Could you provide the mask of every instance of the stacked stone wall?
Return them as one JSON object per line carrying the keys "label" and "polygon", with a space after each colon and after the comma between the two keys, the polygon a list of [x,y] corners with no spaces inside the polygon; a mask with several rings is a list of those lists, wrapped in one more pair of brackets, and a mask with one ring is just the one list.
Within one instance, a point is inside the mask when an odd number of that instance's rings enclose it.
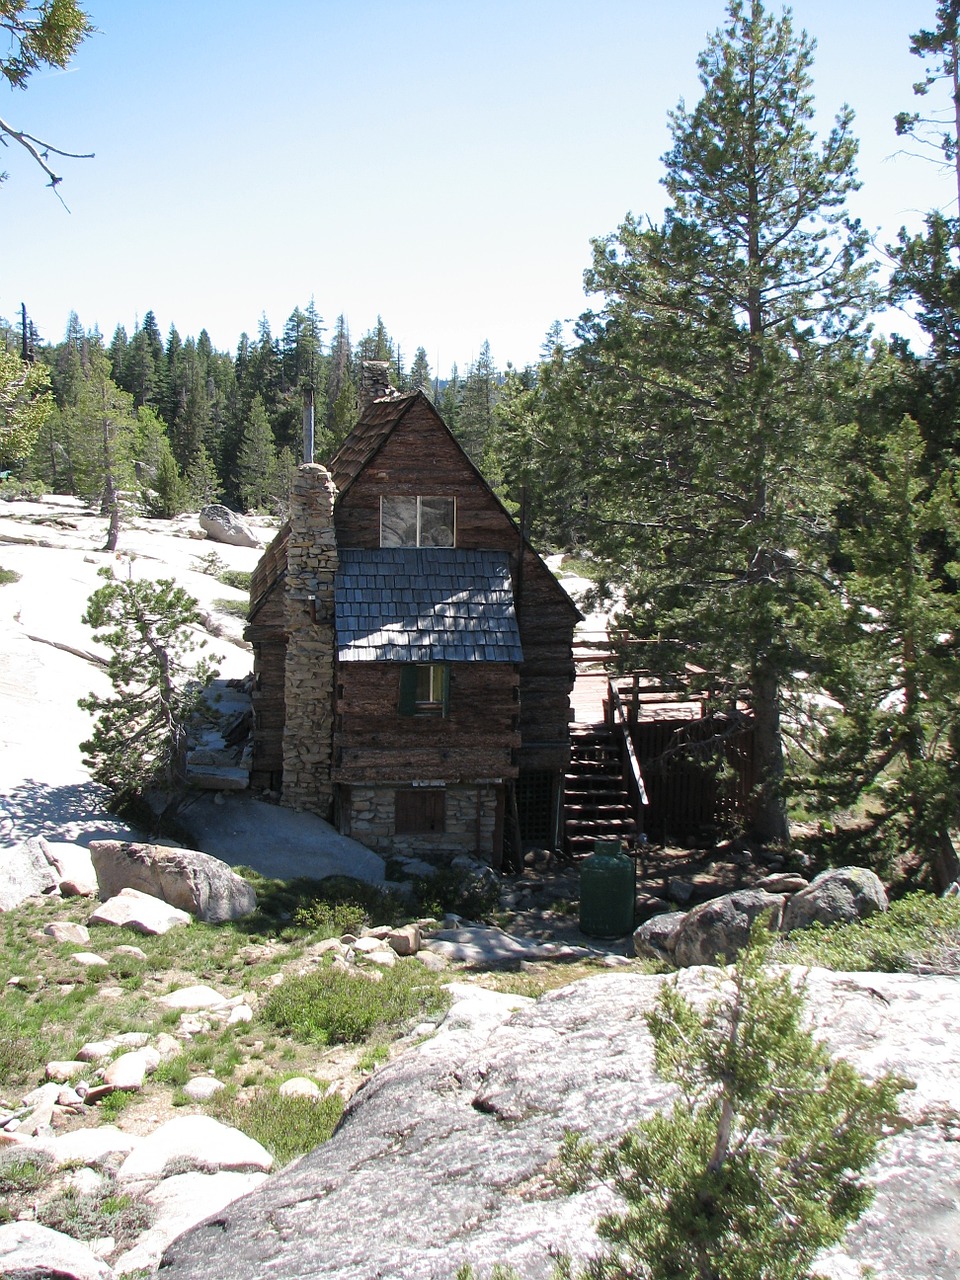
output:
{"label": "stacked stone wall", "polygon": [[[489,861],[493,859],[497,811],[497,788],[492,785],[466,785],[446,786],[445,829],[442,833],[395,834],[395,788],[358,785],[350,786],[349,827],[351,836],[377,852],[385,855],[396,854],[427,857],[439,856],[446,858],[465,853],[473,854]],[[479,848],[477,815],[478,791],[480,799]]]}
{"label": "stacked stone wall", "polygon": [[291,482],[285,601],[285,623],[288,635],[285,670],[285,720],[283,736],[283,804],[289,807],[307,810],[330,818],[334,790],[330,778],[332,750],[335,643],[334,620],[334,578],[339,563],[332,515],[337,492],[329,471],[314,463],[299,467]]}

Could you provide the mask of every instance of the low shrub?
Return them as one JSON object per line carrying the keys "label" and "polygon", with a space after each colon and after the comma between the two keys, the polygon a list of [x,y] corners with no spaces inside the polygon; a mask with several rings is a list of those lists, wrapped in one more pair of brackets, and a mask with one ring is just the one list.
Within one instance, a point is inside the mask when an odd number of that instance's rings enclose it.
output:
{"label": "low shrub", "polygon": [[79,1240],[90,1240],[112,1237],[118,1250],[129,1247],[152,1223],[153,1211],[148,1203],[131,1195],[119,1192],[114,1185],[109,1184],[99,1191],[80,1193],[70,1188],[56,1194],[38,1209],[37,1220],[43,1225]]}
{"label": "low shrub", "polygon": [[260,1087],[248,1099],[241,1098],[233,1089],[222,1090],[209,1101],[208,1108],[218,1119],[240,1130],[263,1145],[281,1166],[321,1144],[331,1136],[342,1114],[344,1106],[343,1098],[336,1093],[318,1098],[281,1096],[277,1087]]}
{"label": "low shrub", "polygon": [[9,501],[18,500],[37,500],[44,496],[45,488],[41,481],[29,481],[8,477],[0,482],[0,499]]}
{"label": "low shrub", "polygon": [[960,974],[960,899],[936,897],[925,893],[915,892],[893,902],[887,912],[846,924],[829,926],[818,924],[791,934],[776,945],[773,958],[784,963],[815,965],[838,971],[910,972]]}
{"label": "low shrub", "polygon": [[251,571],[227,568],[217,574],[218,580],[223,584],[241,591],[249,591],[252,575]]}
{"label": "low shrub", "polygon": [[440,1013],[448,1007],[450,998],[435,975],[415,962],[400,963],[373,975],[327,966],[305,975],[289,978],[273,991],[263,1007],[262,1017],[275,1028],[303,1043],[314,1044],[359,1043],[391,1028],[396,1028],[410,1020],[423,1020]]}
{"label": "low shrub", "polygon": [[5,569],[0,565],[0,585],[6,585],[11,584],[19,580],[21,576],[17,571]]}
{"label": "low shrub", "polygon": [[330,902],[321,899],[303,905],[295,910],[293,921],[295,925],[306,929],[321,938],[338,937],[348,933],[357,934],[368,922],[368,914],[363,906],[354,902]]}

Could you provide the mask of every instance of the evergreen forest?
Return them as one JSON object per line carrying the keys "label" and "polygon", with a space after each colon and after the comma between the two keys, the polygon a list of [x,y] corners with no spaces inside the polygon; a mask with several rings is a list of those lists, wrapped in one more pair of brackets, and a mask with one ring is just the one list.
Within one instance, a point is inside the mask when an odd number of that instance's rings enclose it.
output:
{"label": "evergreen forest", "polygon": [[[498,368],[486,342],[470,368],[432,371],[421,346],[408,364],[383,323],[354,341],[343,316],[326,323],[313,299],[294,307],[278,337],[265,319],[232,353],[215,351],[207,334],[162,333],[151,310],[130,335],[120,326],[108,340],[72,314],[62,342],[42,342],[25,312],[0,326],[0,387],[5,415],[0,447],[6,497],[36,486],[111,506],[133,498],[152,516],[169,517],[218,499],[239,510],[283,511],[290,471],[300,462],[303,397],[314,395],[316,460],[330,457],[356,421],[361,362],[388,360],[397,389],[425,393],[538,549],[574,552],[604,594],[618,598],[617,632],[635,661],[677,685],[702,690],[706,671],[716,704],[753,710],[759,776],[754,833],[765,842],[788,842],[791,806],[827,821],[857,813],[863,860],[908,859],[940,890],[957,877],[952,831],[960,816],[960,226],[958,157],[960,0],[939,0],[931,29],[904,35],[918,61],[915,107],[891,116],[891,130],[944,168],[944,209],[929,211],[922,231],[878,246],[847,209],[858,183],[855,120],[843,107],[826,133],[814,130],[814,43],[789,17],[754,0],[730,0],[724,20],[699,56],[700,100],[670,113],[671,144],[662,161],[668,205],[659,222],[635,214],[595,240],[584,280],[591,303],[568,341],[559,321],[546,333],[537,365]],[[870,320],[899,306],[916,322],[915,337],[879,339]]]}

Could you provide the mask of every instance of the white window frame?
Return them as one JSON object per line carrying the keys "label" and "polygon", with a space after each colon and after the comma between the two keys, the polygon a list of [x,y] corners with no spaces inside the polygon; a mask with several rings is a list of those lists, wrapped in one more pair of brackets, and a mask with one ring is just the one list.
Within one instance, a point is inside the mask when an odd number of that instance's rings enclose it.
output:
{"label": "white window frame", "polygon": [[415,496],[417,505],[416,524],[416,548],[422,547],[423,519],[422,514],[424,501],[439,500],[450,503],[452,508],[452,523],[451,540],[449,544],[442,544],[430,543],[429,546],[444,546],[455,547],[457,543],[457,498],[451,495],[420,494],[415,495],[391,494],[380,496],[380,546],[410,546],[414,544],[384,544],[384,503],[394,499],[406,498],[410,499]]}

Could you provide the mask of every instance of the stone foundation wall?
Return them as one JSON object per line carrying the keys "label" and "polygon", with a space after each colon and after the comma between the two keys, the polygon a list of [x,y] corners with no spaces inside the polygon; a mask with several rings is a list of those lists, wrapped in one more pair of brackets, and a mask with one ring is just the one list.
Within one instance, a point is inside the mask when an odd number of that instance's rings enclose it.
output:
{"label": "stone foundation wall", "polygon": [[330,817],[334,790],[330,778],[333,725],[333,691],[335,648],[333,586],[338,563],[333,517],[336,488],[326,469],[313,463],[300,466],[291,482],[285,601],[285,623],[288,634],[285,670],[285,720],[283,736],[283,805]]}
{"label": "stone foundation wall", "polygon": [[[489,861],[493,861],[497,808],[497,788],[493,785],[452,785],[445,787],[446,819],[444,832],[396,835],[394,830],[395,808],[395,788],[357,785],[350,787],[349,812],[344,814],[350,835],[382,855],[398,854],[430,858],[435,855],[445,857],[468,853]],[[480,794],[479,850],[478,845],[477,802],[478,790]]]}

